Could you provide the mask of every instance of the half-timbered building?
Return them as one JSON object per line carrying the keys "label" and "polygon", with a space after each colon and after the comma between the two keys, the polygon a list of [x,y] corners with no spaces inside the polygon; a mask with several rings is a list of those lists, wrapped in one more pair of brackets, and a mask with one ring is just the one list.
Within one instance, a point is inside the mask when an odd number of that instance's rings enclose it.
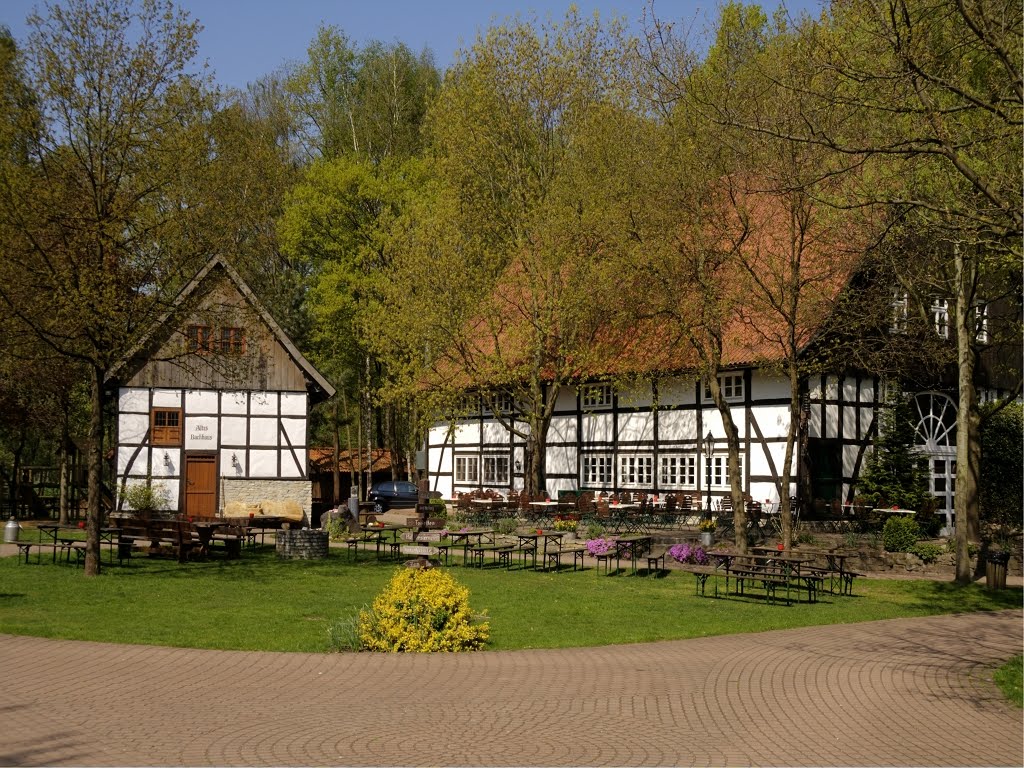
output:
{"label": "half-timbered building", "polygon": [[141,482],[162,489],[170,509],[192,516],[262,513],[302,520],[311,516],[312,486],[309,474],[309,413],[312,405],[335,394],[332,385],[306,360],[239,275],[225,260],[215,255],[178,295],[169,311],[144,336],[134,352],[108,372],[107,383],[117,392],[116,479],[119,490]]}

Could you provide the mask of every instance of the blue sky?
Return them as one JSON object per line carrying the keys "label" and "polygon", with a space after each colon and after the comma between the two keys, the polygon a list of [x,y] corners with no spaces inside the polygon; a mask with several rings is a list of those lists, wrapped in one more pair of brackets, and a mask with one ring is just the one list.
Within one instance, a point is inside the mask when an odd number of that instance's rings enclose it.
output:
{"label": "blue sky", "polygon": [[[441,68],[449,66],[459,48],[470,46],[480,31],[486,29],[492,21],[533,11],[540,17],[562,18],[571,0],[506,0],[500,3],[483,0],[251,0],[177,0],[179,4],[201,21],[205,29],[200,35],[200,58],[208,61],[219,84],[239,88],[291,60],[302,60],[319,24],[324,23],[339,26],[357,43],[379,40],[386,42],[402,41],[415,51],[429,46]],[[654,0],[657,15],[701,30],[715,14],[717,0]],[[646,4],[643,0],[580,0],[575,3],[581,14],[588,16],[598,10],[602,18],[623,17],[636,26]],[[31,8],[43,5],[39,0],[0,0],[0,24],[8,26],[17,40],[26,37],[24,20]],[[786,7],[792,12],[817,9],[819,0],[786,0]],[[763,5],[773,9],[778,0],[772,0]]]}

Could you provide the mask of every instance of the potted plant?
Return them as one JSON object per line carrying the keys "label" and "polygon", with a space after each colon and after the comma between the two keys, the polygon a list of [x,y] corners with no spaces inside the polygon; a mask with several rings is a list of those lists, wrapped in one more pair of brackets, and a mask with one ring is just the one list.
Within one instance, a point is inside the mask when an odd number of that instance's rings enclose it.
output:
{"label": "potted plant", "polygon": [[701,545],[705,547],[711,546],[714,541],[714,533],[717,526],[715,520],[709,517],[704,517],[700,522],[698,528],[699,529]]}

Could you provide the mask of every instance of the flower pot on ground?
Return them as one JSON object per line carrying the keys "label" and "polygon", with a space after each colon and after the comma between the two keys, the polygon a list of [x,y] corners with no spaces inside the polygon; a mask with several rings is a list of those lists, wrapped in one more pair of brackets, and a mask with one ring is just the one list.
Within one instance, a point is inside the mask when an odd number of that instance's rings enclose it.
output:
{"label": "flower pot on ground", "polygon": [[700,542],[703,547],[708,547],[713,545],[714,541],[714,533],[711,531],[700,531]]}

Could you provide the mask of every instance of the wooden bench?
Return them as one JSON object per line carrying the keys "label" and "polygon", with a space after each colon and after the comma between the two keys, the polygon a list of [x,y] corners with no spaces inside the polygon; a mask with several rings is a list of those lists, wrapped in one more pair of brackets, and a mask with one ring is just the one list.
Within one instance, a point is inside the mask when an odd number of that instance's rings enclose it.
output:
{"label": "wooden bench", "polygon": [[[681,571],[692,574],[696,577],[695,593],[706,597],[706,583],[709,577],[716,575],[719,571],[716,567],[709,565],[700,565],[688,563],[683,563],[678,567]],[[716,586],[715,594],[717,597],[717,581]]]}
{"label": "wooden bench", "polygon": [[58,542],[49,541],[45,542],[39,541],[34,542],[16,541],[15,543],[19,551],[19,557],[24,556],[24,563],[28,564],[31,550],[35,549],[37,553],[37,563],[41,563],[41,554],[44,549],[51,549],[53,554],[53,559],[56,563],[58,549],[62,546]]}
{"label": "wooden bench", "polygon": [[582,569],[584,566],[584,560],[587,550],[584,545],[576,544],[562,544],[556,549],[546,552],[547,566],[554,567],[556,572],[560,569],[561,561],[563,555],[573,555],[573,570]]}
{"label": "wooden bench", "polygon": [[[479,543],[468,546],[466,550],[466,556],[470,565],[476,564],[481,568],[484,566],[485,554],[490,552],[495,562],[510,562],[511,553],[515,548],[512,544],[485,543]],[[509,553],[504,555],[501,553]]]}
{"label": "wooden bench", "polygon": [[663,550],[660,554],[656,555],[652,552],[646,556],[648,574],[653,573],[659,574],[666,569],[665,568],[667,550]]}

